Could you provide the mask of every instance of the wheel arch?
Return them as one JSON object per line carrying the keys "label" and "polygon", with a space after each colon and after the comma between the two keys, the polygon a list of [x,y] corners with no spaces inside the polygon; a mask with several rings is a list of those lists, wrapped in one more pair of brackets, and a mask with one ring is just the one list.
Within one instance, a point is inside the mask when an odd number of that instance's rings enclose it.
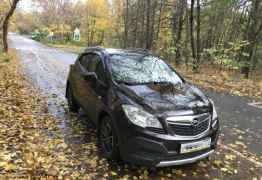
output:
{"label": "wheel arch", "polygon": [[117,127],[118,127],[114,118],[111,114],[106,111],[104,111],[100,112],[100,113],[97,120],[97,124],[96,124],[98,128],[98,132],[99,131],[99,127],[104,117],[109,117],[110,118],[115,129],[118,136],[119,138],[119,131]]}

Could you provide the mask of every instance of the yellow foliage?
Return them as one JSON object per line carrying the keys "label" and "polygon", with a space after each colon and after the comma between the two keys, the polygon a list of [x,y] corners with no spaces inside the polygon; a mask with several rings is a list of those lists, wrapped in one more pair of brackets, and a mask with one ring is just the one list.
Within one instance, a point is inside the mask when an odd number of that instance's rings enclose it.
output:
{"label": "yellow foliage", "polygon": [[88,0],[85,5],[86,6],[86,10],[84,15],[82,19],[82,24],[81,29],[85,38],[88,40],[90,44],[98,44],[102,42],[105,35],[105,33],[109,33],[112,28],[111,17],[108,1],[106,0]]}
{"label": "yellow foliage", "polygon": [[9,8],[8,1],[4,0],[1,0],[0,7],[0,23],[3,16],[4,16],[8,8]]}

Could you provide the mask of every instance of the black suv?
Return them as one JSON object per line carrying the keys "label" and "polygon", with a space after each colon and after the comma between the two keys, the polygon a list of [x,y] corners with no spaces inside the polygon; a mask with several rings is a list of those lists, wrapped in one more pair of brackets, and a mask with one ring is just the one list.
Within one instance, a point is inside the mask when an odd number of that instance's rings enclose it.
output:
{"label": "black suv", "polygon": [[68,100],[69,108],[72,112],[77,112],[80,107],[86,112],[88,117],[92,120],[98,129],[98,137],[102,153],[106,158],[115,160],[119,158],[123,160],[142,165],[159,167],[192,163],[209,156],[214,150],[217,143],[219,131],[219,123],[215,107],[213,102],[197,88],[183,79],[175,70],[161,59],[142,49],[119,49],[87,48],[79,56],[74,65],[71,65],[67,84],[66,95]]}

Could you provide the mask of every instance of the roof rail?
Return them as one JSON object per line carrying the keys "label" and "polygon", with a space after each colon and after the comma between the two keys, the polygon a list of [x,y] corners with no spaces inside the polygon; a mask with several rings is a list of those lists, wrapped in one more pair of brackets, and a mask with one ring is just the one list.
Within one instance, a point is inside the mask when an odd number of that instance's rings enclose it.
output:
{"label": "roof rail", "polygon": [[97,46],[93,47],[86,47],[84,51],[94,50],[98,50],[99,51],[100,49],[100,51],[105,49],[104,48],[100,46]]}

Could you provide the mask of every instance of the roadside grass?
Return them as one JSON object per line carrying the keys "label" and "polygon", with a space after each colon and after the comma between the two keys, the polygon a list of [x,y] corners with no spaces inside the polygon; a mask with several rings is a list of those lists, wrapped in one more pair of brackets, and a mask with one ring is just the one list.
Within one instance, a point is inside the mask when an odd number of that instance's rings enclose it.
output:
{"label": "roadside grass", "polygon": [[79,46],[75,45],[65,44],[59,44],[47,43],[46,45],[50,47],[59,48],[67,51],[71,51],[71,52],[79,54],[84,47]]}
{"label": "roadside grass", "polygon": [[60,42],[61,43],[57,42],[53,42],[53,43],[49,41],[40,41],[50,47],[62,49],[68,51],[75,53],[77,53],[77,54],[81,52],[81,51],[85,46],[84,47],[83,43],[79,43],[67,42],[64,43]]}

